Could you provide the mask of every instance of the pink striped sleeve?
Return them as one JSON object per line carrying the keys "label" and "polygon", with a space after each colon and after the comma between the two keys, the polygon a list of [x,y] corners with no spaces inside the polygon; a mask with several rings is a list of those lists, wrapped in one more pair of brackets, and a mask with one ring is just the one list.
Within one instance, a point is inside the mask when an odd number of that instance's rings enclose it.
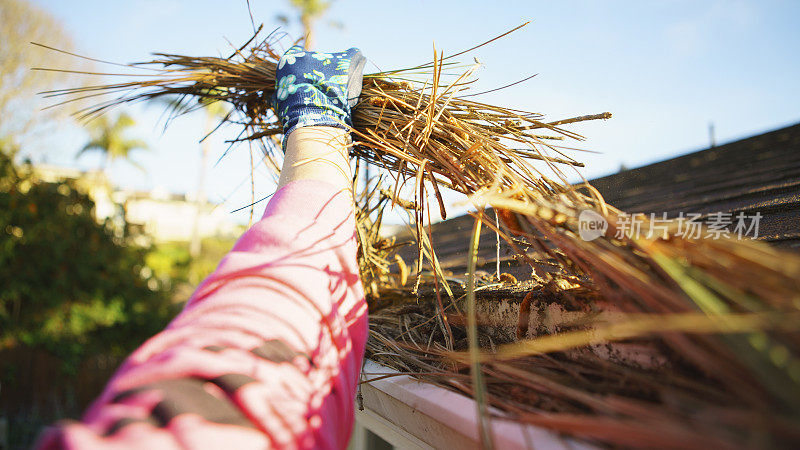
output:
{"label": "pink striped sleeve", "polygon": [[302,180],[288,184],[273,196],[262,219],[244,234],[216,270],[198,288],[182,311],[165,330],[146,342],[127,359],[79,423],[63,423],[46,431],[39,442],[39,448],[193,448],[345,448],[352,428],[355,390],[367,334],[367,309],[358,275],[352,195],[320,181]]}

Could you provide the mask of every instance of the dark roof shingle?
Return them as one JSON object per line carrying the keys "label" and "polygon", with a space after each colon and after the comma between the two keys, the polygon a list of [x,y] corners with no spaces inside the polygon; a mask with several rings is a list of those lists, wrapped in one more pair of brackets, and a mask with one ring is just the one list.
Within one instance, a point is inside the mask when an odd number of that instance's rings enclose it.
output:
{"label": "dark roof shingle", "polygon": [[[680,213],[699,213],[705,215],[718,212],[737,214],[743,211],[748,217],[760,212],[759,239],[784,247],[800,250],[800,123],[788,127],[638,168],[599,178],[590,181],[601,193],[607,202],[624,211],[660,214],[666,212],[670,218]],[[470,237],[474,219],[465,215],[434,224],[432,228],[432,240],[442,267],[457,273],[465,271]],[[497,250],[495,233],[484,226],[479,247],[479,266],[492,271]],[[500,253],[503,269],[517,276],[524,276],[524,270],[510,257],[513,253],[506,242],[500,242]],[[410,246],[400,250],[400,254],[409,264],[416,256],[416,246]],[[410,233],[401,233],[400,237],[411,239]]]}
{"label": "dark roof shingle", "polygon": [[609,203],[627,212],[667,213],[671,218],[679,213],[699,213],[706,215],[717,212],[737,214],[743,212],[748,215],[761,214],[759,238],[785,247],[800,248],[800,123],[788,127],[649,165],[600,178],[591,181]]}

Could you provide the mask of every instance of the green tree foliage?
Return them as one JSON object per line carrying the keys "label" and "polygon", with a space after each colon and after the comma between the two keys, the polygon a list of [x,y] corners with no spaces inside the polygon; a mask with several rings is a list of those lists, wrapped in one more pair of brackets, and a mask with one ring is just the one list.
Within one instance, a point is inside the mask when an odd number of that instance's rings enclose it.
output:
{"label": "green tree foliage", "polygon": [[0,350],[21,345],[48,350],[63,359],[66,369],[74,369],[82,358],[93,354],[124,355],[164,327],[174,311],[161,284],[143,262],[147,250],[130,244],[132,237],[127,225],[97,224],[92,213],[94,203],[71,182],[47,183],[38,181],[28,166],[16,166],[7,153],[0,152],[0,284]]}

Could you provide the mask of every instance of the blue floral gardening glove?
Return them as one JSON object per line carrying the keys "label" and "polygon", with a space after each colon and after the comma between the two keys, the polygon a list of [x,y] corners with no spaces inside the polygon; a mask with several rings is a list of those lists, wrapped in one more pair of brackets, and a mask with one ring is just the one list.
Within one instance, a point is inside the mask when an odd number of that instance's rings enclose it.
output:
{"label": "blue floral gardening glove", "polygon": [[283,127],[284,137],[284,149],[288,135],[296,128],[307,126],[328,126],[345,128],[352,125],[351,116],[351,107],[355,106],[361,91],[363,70],[366,60],[358,49],[354,48],[338,53],[326,53],[305,51],[301,46],[293,46],[280,58],[276,74],[276,90],[273,100],[273,105]]}

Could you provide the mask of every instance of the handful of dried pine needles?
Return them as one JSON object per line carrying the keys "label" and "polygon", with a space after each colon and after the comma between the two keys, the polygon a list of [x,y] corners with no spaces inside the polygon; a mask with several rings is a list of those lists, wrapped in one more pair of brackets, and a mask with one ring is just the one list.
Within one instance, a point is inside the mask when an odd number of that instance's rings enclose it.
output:
{"label": "handful of dried pine needles", "polygon": [[[798,445],[800,437],[800,258],[762,245],[727,239],[685,240],[671,230],[666,237],[647,238],[618,232],[621,214],[588,185],[571,186],[560,168],[580,165],[558,141],[583,137],[562,127],[571,123],[611,117],[606,113],[548,122],[541,115],[482,103],[466,98],[476,65],[459,74],[450,60],[477,47],[447,57],[434,53],[433,61],[413,68],[365,75],[360,101],[354,110],[352,155],[381,169],[394,183],[366,185],[357,196],[361,273],[371,305],[369,355],[382,363],[475,397],[481,416],[483,445],[490,447],[488,404],[515,419],[616,447],[734,447]],[[279,53],[274,52],[275,33],[259,41],[257,34],[226,58],[157,54],[153,61],[128,67],[147,71],[131,81],[46,93],[71,96],[67,101],[119,94],[81,112],[89,118],[119,104],[177,95],[184,112],[216,100],[233,106],[224,122],[242,127],[238,140],[260,144],[268,160],[281,156],[273,140],[282,131],[269,105]],[[477,209],[466,278],[456,281],[440,268],[425,219],[433,196],[445,212],[440,186],[463,193]],[[489,227],[516,249],[519,259],[533,268],[533,280],[506,295],[498,285],[476,276],[477,247],[482,225]],[[413,220],[419,257],[411,268],[392,254],[399,244],[378,235],[384,207],[406,208]],[[520,318],[515,336],[500,338],[481,309],[500,296]],[[592,209],[609,223],[605,235],[587,242],[579,237],[579,214]],[[554,305],[566,314],[547,328],[536,321]],[[401,185],[413,181],[413,198],[401,199]],[[634,344],[648,361],[623,356]],[[484,206],[492,206],[500,215],[485,214]]]}

